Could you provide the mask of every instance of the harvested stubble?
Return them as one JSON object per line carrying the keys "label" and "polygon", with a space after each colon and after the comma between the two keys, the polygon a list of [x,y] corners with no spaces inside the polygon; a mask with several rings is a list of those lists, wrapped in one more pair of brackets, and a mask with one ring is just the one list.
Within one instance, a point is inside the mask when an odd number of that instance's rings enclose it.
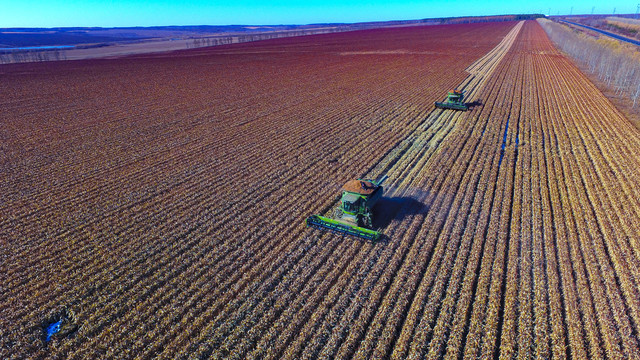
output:
{"label": "harvested stubble", "polygon": [[[639,350],[640,198],[636,185],[640,179],[640,134],[567,59],[555,50],[538,24],[532,21],[386,29],[273,40],[167,54],[95,61],[3,66],[2,107],[3,143],[0,233],[2,238],[0,352],[3,357],[212,358],[408,358],[511,357],[634,358]],[[388,240],[374,244],[304,228],[303,217],[331,208],[342,185],[352,177],[375,178],[384,172],[391,177],[383,203],[395,209],[377,219]],[[32,325],[61,305],[73,310],[79,330],[44,347]],[[433,103],[453,87],[464,87],[475,106],[470,112],[433,111]]]}

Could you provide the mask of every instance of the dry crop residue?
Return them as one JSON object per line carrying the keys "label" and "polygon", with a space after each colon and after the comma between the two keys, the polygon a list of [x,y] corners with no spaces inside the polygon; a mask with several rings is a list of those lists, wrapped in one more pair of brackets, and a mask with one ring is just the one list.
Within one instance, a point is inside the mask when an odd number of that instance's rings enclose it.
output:
{"label": "dry crop residue", "polygon": [[[248,359],[506,357],[634,358],[639,352],[640,202],[637,185],[640,179],[640,134],[567,59],[557,53],[536,21],[371,30],[275,40],[113,60],[14,65],[3,68],[1,129],[0,278],[0,353],[1,357],[134,358],[172,358],[201,357]],[[389,187],[378,205],[375,222],[387,237],[384,242],[370,243],[305,228],[306,215],[329,212],[347,179],[389,173]],[[62,305],[72,311],[77,331],[43,345],[41,319]],[[465,88],[474,108],[467,112],[434,110],[433,103],[457,86]],[[345,53],[366,53],[372,56],[340,56]]]}
{"label": "dry crop residue", "polygon": [[[464,69],[496,45],[514,23],[497,23],[373,30],[282,39],[120,59],[8,65],[2,67],[0,130],[1,137],[0,270],[2,289],[0,296],[0,356],[56,356],[74,358],[178,357],[182,354],[211,355],[214,350],[243,356],[269,349],[279,355],[296,347],[305,334],[300,331],[306,323],[325,324],[326,319],[309,317],[310,312],[341,281],[355,280],[362,262],[349,265],[349,254],[364,260],[365,254],[380,251],[378,246],[306,230],[303,218],[331,205],[343,183],[364,173],[422,122],[441,95],[464,79]],[[63,305],[73,311],[78,329],[73,335],[42,344],[41,318]],[[452,54],[443,56],[404,54],[354,58],[337,55],[346,51],[391,51],[395,49]],[[263,347],[280,336],[291,337],[280,346]],[[459,40],[454,46],[446,39],[453,34]],[[291,325],[287,333],[276,331]]]}

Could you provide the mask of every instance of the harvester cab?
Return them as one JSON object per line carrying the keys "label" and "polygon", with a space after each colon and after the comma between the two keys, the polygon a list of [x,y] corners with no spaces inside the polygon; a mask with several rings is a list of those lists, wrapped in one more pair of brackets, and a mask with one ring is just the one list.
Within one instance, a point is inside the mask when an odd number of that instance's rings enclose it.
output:
{"label": "harvester cab", "polygon": [[341,199],[339,207],[335,211],[333,218],[329,218],[318,215],[312,215],[306,219],[307,226],[335,232],[359,237],[375,241],[380,238],[381,234],[376,231],[372,230],[373,224],[373,208],[376,202],[382,197],[383,189],[381,185],[387,178],[386,174],[378,180],[362,179],[350,180],[343,186]]}
{"label": "harvester cab", "polygon": [[458,90],[452,90],[448,92],[447,97],[444,102],[435,102],[435,107],[445,109],[460,110],[464,111],[468,110],[468,106],[464,102],[464,91]]}

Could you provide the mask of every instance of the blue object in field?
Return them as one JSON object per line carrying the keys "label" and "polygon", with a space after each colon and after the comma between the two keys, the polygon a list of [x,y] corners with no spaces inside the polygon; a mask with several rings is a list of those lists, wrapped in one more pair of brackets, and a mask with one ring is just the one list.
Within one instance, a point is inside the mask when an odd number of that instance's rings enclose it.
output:
{"label": "blue object in field", "polygon": [[47,334],[46,341],[49,341],[52,335],[53,335],[60,331],[62,319],[58,321],[49,325],[46,330]]}

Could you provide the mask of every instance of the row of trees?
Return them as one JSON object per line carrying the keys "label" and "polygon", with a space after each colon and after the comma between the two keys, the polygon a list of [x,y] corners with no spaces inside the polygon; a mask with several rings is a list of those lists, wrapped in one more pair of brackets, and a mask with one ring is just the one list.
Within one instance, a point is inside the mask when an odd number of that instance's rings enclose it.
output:
{"label": "row of trees", "polygon": [[[324,33],[338,32],[350,30],[348,26],[338,26],[338,27],[315,29],[311,29],[288,31],[271,32],[232,36],[213,37],[201,38],[195,38],[187,42],[186,48],[193,48],[213,46],[270,39],[275,38],[308,35]],[[66,60],[67,56],[66,51],[58,49],[52,50],[32,49],[34,50],[15,50],[0,52],[0,64],[49,61]]]}
{"label": "row of trees", "polygon": [[55,49],[57,50],[30,50],[12,51],[8,51],[0,53],[0,64],[16,63],[31,62],[48,61],[53,60],[66,60],[66,55],[65,50]]}
{"label": "row of trees", "polygon": [[346,26],[338,26],[338,27],[314,29],[303,30],[283,31],[260,33],[232,36],[201,38],[196,38],[187,43],[187,48],[192,48],[212,46],[255,41],[277,38],[308,35],[326,33],[339,32],[351,30],[351,28]]}
{"label": "row of trees", "polygon": [[640,95],[640,55],[635,51],[629,50],[616,40],[603,38],[596,39],[579,32],[573,30],[566,26],[544,19],[538,19],[540,23],[554,43],[562,50],[581,63],[592,73],[597,75],[606,85],[614,88],[617,95],[624,95],[630,97],[635,107]]}

